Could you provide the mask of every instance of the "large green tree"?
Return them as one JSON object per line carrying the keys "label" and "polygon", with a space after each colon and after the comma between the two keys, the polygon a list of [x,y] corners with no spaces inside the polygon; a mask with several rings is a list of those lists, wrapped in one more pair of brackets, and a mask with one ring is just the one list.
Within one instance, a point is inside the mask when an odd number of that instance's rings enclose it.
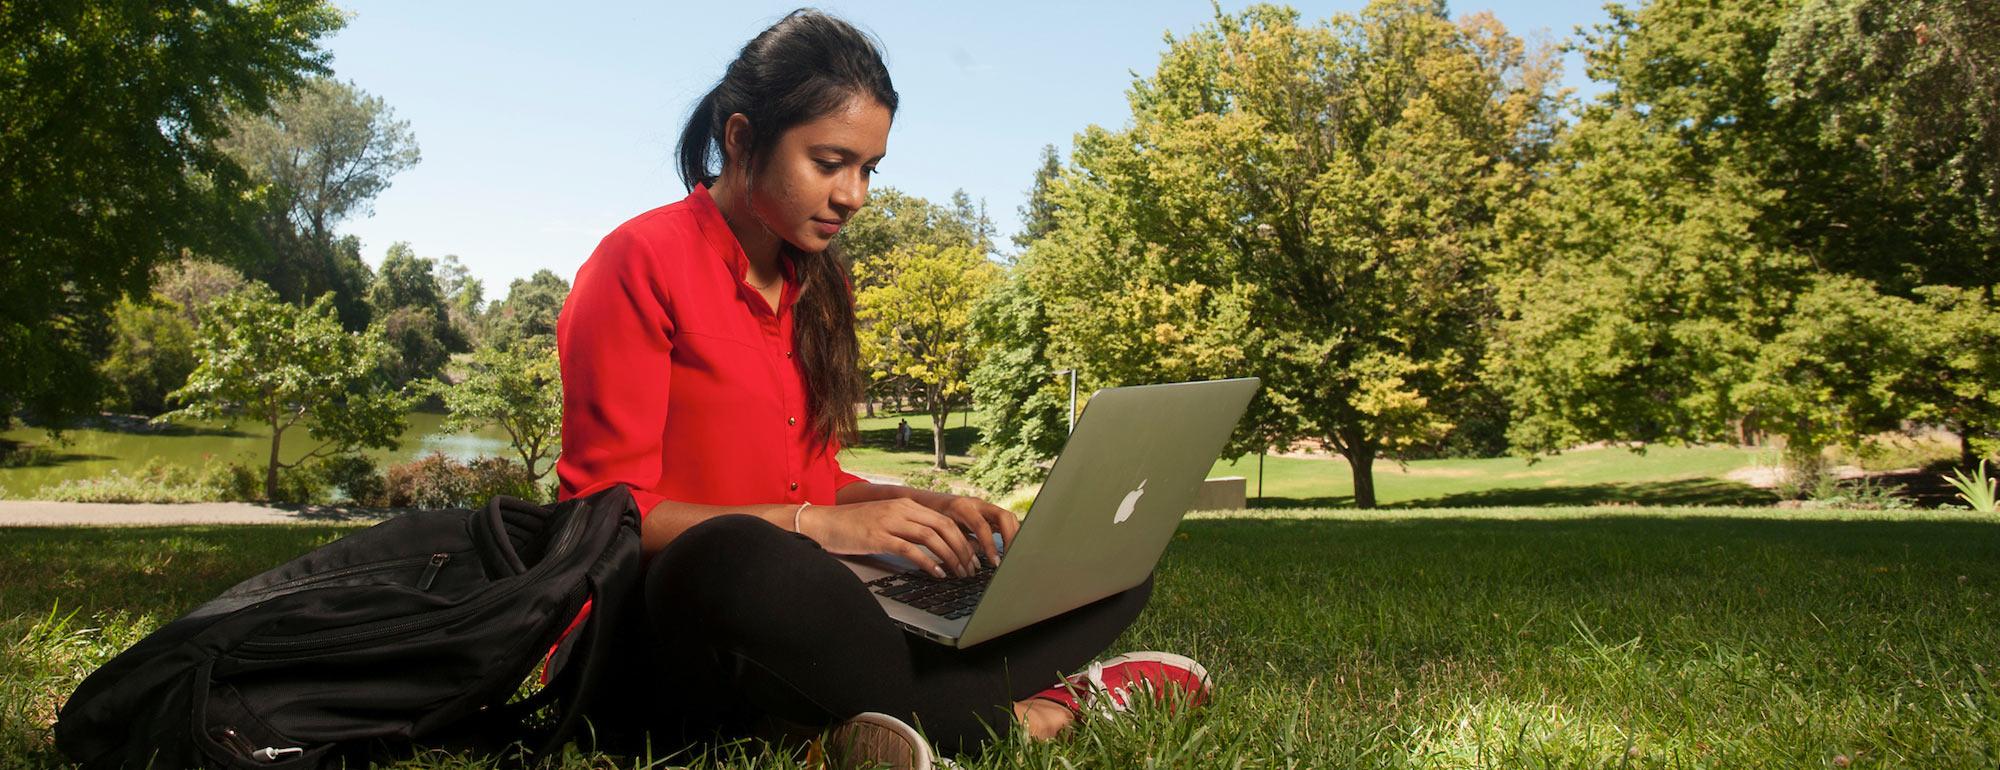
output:
{"label": "large green tree", "polygon": [[569,283],[551,271],[542,268],[526,279],[516,279],[510,283],[508,293],[504,300],[492,304],[487,311],[481,334],[482,344],[502,348],[542,335],[553,335],[562,308],[570,289]]}
{"label": "large green tree", "polygon": [[[1610,86],[1563,136],[1533,191],[1503,214],[1499,283],[1502,310],[1487,368],[1515,412],[1511,438],[1524,451],[1554,451],[1587,441],[1651,442],[1737,439],[1765,430],[1785,437],[1794,468],[1815,473],[1825,443],[1853,444],[1902,418],[1939,417],[1966,432],[1995,418],[1992,396],[1978,384],[1991,363],[1945,350],[1948,328],[1967,333],[1987,322],[1954,288],[1991,296],[1991,245],[1973,216],[1979,174],[1948,178],[1938,169],[1981,154],[1975,116],[1986,99],[1953,57],[1908,46],[1931,24],[1961,44],[1983,35],[1965,17],[1993,14],[1950,2],[1895,5],[1841,0],[1770,2],[1653,1],[1638,9],[1608,5],[1611,18],[1584,41],[1591,76]],[[1934,107],[1958,129],[1946,132],[1922,113]]]}
{"label": "large green tree", "polygon": [[464,351],[467,347],[452,323],[442,287],[433,272],[434,261],[417,256],[407,243],[397,242],[389,247],[367,293],[368,304],[396,355],[397,362],[391,369],[391,378],[399,384],[439,376],[451,353]]}
{"label": "large green tree", "polygon": [[562,403],[560,368],[553,337],[544,334],[518,342],[509,348],[483,347],[474,352],[464,379],[454,384],[433,386],[442,397],[449,414],[442,428],[452,431],[471,431],[492,425],[504,430],[530,478],[539,480],[553,465],[537,468],[545,460],[552,460],[560,454]]}
{"label": "large green tree", "polygon": [[867,287],[857,292],[856,305],[863,363],[877,378],[898,377],[911,384],[933,424],[934,468],[946,469],[945,425],[955,402],[969,394],[968,378],[979,357],[970,333],[971,310],[1001,277],[1000,270],[982,253],[966,246],[937,247],[926,243],[900,247],[883,259],[858,266],[856,282]]}
{"label": "large green tree", "polygon": [[285,299],[300,303],[332,291],[344,324],[351,330],[365,325],[370,317],[366,296],[371,276],[360,258],[359,243],[336,235],[335,226],[349,217],[366,214],[373,199],[390,185],[393,176],[420,161],[420,151],[406,121],[400,121],[382,100],[344,82],[320,77],[286,93],[268,113],[237,114],[230,136],[219,145],[260,183],[259,256],[243,265],[247,274],[272,286]]}
{"label": "large green tree", "polygon": [[[365,447],[394,449],[406,425],[405,413],[413,401],[406,389],[391,384],[384,370],[391,353],[379,330],[345,332],[327,295],[302,308],[282,300],[265,287],[253,284],[250,289],[218,299],[204,309],[198,344],[199,364],[186,383],[169,398],[186,405],[162,418],[252,419],[271,433],[264,488],[267,499],[278,499],[280,469]],[[318,445],[290,461],[281,461],[281,446],[288,431],[302,427]]]}
{"label": "large green tree", "polygon": [[1076,142],[1070,172],[1055,186],[1056,226],[1023,255],[1023,277],[1046,302],[1054,363],[1080,366],[1089,386],[1258,374],[1266,388],[1231,446],[1236,451],[1315,438],[1350,460],[1357,506],[1374,506],[1373,461],[1440,441],[1451,427],[1449,403],[1472,394],[1490,300],[1482,257],[1493,247],[1495,210],[1542,156],[1554,122],[1552,57],[1528,49],[1486,14],[1451,21],[1442,2],[1379,0],[1357,14],[1304,25],[1294,11],[1265,5],[1223,15],[1185,38],[1172,39],[1156,73],[1131,88],[1132,124],[1120,132],[1091,127]]}
{"label": "large green tree", "polygon": [[248,189],[242,174],[213,144],[227,131],[226,110],[255,113],[266,109],[274,95],[327,68],[319,40],[342,25],[338,11],[321,0],[191,0],[167,5],[143,3],[15,2],[0,4],[0,146],[0,351],[0,424],[24,405],[50,421],[96,410],[100,387],[93,366],[107,341],[103,319],[120,296],[145,297],[150,267],[188,250],[218,251],[230,244],[236,206]]}

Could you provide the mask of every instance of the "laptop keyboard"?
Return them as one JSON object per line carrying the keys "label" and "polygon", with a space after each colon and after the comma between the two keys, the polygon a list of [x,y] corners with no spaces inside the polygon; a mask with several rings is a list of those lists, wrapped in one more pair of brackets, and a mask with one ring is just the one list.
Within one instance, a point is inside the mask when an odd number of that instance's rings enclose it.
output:
{"label": "laptop keyboard", "polygon": [[968,616],[977,605],[993,574],[994,568],[987,565],[968,578],[937,578],[921,571],[911,571],[888,576],[868,582],[868,586],[873,592],[948,619],[958,619]]}

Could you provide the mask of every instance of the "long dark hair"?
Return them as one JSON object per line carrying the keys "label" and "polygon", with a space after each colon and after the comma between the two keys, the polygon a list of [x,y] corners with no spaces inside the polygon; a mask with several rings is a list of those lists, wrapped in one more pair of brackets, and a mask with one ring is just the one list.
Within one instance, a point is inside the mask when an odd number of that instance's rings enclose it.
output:
{"label": "long dark hair", "polygon": [[[729,116],[742,112],[749,120],[751,139],[746,161],[754,174],[783,133],[804,122],[835,112],[854,98],[872,98],[894,115],[899,101],[877,46],[868,36],[842,20],[813,9],[799,9],[746,42],[717,85],[696,106],[680,138],[678,152],[681,175],[690,192],[697,183],[713,186],[725,157],[720,141]],[[835,439],[850,443],[857,430],[854,404],[866,394],[859,361],[849,267],[837,244],[814,256],[802,253],[788,243],[781,243],[793,258],[798,279],[793,341],[806,382],[810,426],[822,447]]]}

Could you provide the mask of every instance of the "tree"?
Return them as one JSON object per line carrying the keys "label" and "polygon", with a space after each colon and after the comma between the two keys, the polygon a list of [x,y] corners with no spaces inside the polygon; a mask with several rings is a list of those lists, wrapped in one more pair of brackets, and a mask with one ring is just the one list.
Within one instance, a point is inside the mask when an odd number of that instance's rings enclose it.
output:
{"label": "tree", "polygon": [[463,345],[456,353],[476,347],[481,343],[478,337],[479,321],[485,300],[483,282],[472,275],[456,255],[447,254],[436,262],[438,282],[444,293],[448,319],[456,337]]}
{"label": "tree", "polygon": [[507,349],[518,342],[542,335],[554,335],[559,315],[570,289],[569,283],[551,271],[542,268],[526,279],[517,279],[510,283],[507,298],[489,308],[482,339],[488,345]]}
{"label": "tree", "polygon": [[262,257],[244,266],[247,274],[272,286],[282,298],[300,303],[332,290],[347,328],[358,329],[369,320],[363,294],[370,282],[359,256],[359,243],[336,237],[333,227],[350,216],[367,213],[372,199],[388,187],[394,175],[418,163],[421,155],[407,122],[397,120],[384,101],[348,84],[321,77],[294,89],[277,102],[268,115],[239,114],[232,123],[232,134],[218,145],[246,169],[263,188],[259,221]]}
{"label": "tree", "polygon": [[975,462],[969,474],[976,484],[999,494],[1039,480],[1041,463],[1056,456],[1067,437],[1067,387],[1048,358],[1048,316],[1040,298],[1024,280],[1010,274],[973,307],[971,322],[972,345],[982,353],[968,380],[973,402],[980,415],[981,436]]}
{"label": "tree", "polygon": [[273,95],[327,68],[319,39],[342,26],[338,10],[320,0],[193,1],[174,4],[0,3],[0,129],[0,295],[0,424],[25,405],[55,426],[67,417],[95,411],[101,388],[93,365],[108,342],[102,321],[120,296],[145,297],[150,268],[191,248],[202,252],[225,249],[246,184],[241,171],[212,146],[225,132],[225,109],[254,113],[267,108]]}
{"label": "tree", "polygon": [[171,300],[156,295],[146,302],[122,298],[112,311],[112,346],[97,369],[109,387],[105,406],[114,411],[154,415],[167,411],[167,395],[184,384],[196,365],[193,324],[184,317],[181,307]]}
{"label": "tree", "polygon": [[1922,284],[1988,287],[2000,282],[2000,80],[1992,75],[2000,65],[2000,4],[1951,0],[1809,0],[1786,18],[1771,53],[1764,83],[1780,105],[1812,108],[1820,147],[1859,153],[1870,161],[1932,228],[1931,237],[1901,244],[1929,252],[1928,264],[1920,265]]}
{"label": "tree", "polygon": [[442,427],[449,431],[468,431],[494,424],[506,432],[530,478],[538,480],[554,465],[536,470],[539,462],[556,459],[560,452],[562,401],[559,363],[553,338],[544,334],[521,341],[510,348],[483,347],[475,351],[465,379],[455,384],[431,386],[443,399],[449,414]]}
{"label": "tree", "polygon": [[399,384],[436,377],[442,370],[452,351],[464,348],[464,340],[458,337],[449,320],[449,312],[430,260],[417,257],[406,242],[391,244],[369,288],[367,298],[374,317],[378,319],[398,361],[391,369],[391,380]]}
{"label": "tree", "polygon": [[1171,39],[1156,73],[1131,88],[1132,125],[1121,131],[1087,128],[1072,153],[1073,171],[1055,185],[1056,225],[1024,255],[1026,280],[1047,300],[1053,362],[1082,365],[1089,386],[1258,373],[1266,387],[1230,446],[1238,451],[1314,437],[1347,456],[1358,506],[1374,506],[1373,460],[1439,442],[1451,427],[1449,403],[1472,395],[1491,297],[1483,260],[1493,247],[1496,208],[1543,156],[1554,123],[1553,60],[1548,51],[1530,52],[1487,14],[1450,22],[1440,2],[1377,0],[1358,15],[1302,27],[1295,12],[1265,5],[1223,15],[1186,38]]}
{"label": "tree", "polygon": [[[368,447],[395,449],[406,426],[405,414],[413,400],[405,389],[391,385],[382,370],[391,354],[378,329],[353,334],[342,329],[330,297],[323,296],[304,308],[280,300],[270,290],[259,285],[215,301],[205,309],[198,342],[199,364],[184,386],[169,397],[185,406],[160,418],[235,419],[247,417],[265,425],[271,436],[265,480],[265,497],[277,500],[279,471],[313,459]],[[280,452],[285,433],[301,424],[318,445],[293,461],[281,463]]]}
{"label": "tree", "polygon": [[979,252],[965,246],[942,247],[920,244],[898,248],[882,261],[857,267],[857,283],[869,286],[856,294],[857,316],[861,326],[862,358],[877,377],[903,377],[915,385],[922,403],[933,422],[934,468],[946,469],[945,425],[955,399],[968,393],[967,379],[978,358],[969,338],[971,309],[1000,278],[999,268]]}
{"label": "tree", "polygon": [[202,307],[215,299],[243,289],[248,285],[248,281],[239,271],[219,263],[186,257],[156,267],[153,278],[154,294],[160,299],[177,305],[190,327],[199,322],[199,313]]}
{"label": "tree", "polygon": [[[1499,304],[1503,310],[1488,361],[1489,375],[1516,412],[1510,436],[1521,451],[1553,451],[1586,441],[1681,442],[1734,438],[1756,427],[1784,435],[1797,470],[1812,474],[1824,443],[1854,443],[1898,417],[1935,416],[1971,433],[1991,412],[1992,398],[1974,384],[1989,364],[1949,352],[1984,322],[1948,286],[1991,297],[1994,239],[1975,225],[1973,177],[1945,179],[1940,163],[1978,167],[1978,113],[1993,89],[1942,52],[1992,33],[1969,19],[1994,12],[1967,4],[1807,0],[1773,3],[1656,0],[1637,10],[1610,5],[1612,20],[1587,37],[1585,55],[1593,77],[1612,85],[1566,134],[1526,202],[1503,213]],[[1920,330],[1932,318],[1934,334],[1912,339],[1882,328],[1880,309],[1908,312],[1903,326]],[[1883,346],[1869,372],[1849,371],[1864,360],[1837,331]],[[1925,29],[1948,30],[1927,53],[1916,42]],[[1929,361],[1936,377],[1909,377],[1911,360]]]}
{"label": "tree", "polygon": [[1037,168],[1029,192],[1028,200],[1019,210],[1022,221],[1022,230],[1012,238],[1016,248],[1026,248],[1050,230],[1054,224],[1055,206],[1049,197],[1050,187],[1062,172],[1060,154],[1054,144],[1043,146],[1040,164]]}

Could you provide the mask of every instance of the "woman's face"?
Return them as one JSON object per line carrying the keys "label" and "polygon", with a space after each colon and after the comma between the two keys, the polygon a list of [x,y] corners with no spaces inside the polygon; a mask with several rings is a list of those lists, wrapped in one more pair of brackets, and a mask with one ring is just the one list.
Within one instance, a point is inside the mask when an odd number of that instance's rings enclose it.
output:
{"label": "woman's face", "polygon": [[871,175],[884,155],[891,122],[890,112],[870,97],[850,99],[841,109],[795,126],[783,134],[754,173],[749,185],[751,204],[758,219],[772,233],[807,254],[823,251],[850,217],[866,203]]}

